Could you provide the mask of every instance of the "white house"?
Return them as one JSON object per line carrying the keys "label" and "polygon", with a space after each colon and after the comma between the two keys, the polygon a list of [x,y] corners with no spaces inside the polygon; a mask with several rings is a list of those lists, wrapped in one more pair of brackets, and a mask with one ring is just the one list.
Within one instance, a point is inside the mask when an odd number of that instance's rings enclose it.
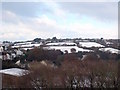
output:
{"label": "white house", "polygon": [[0,46],[0,59],[2,59],[2,56],[3,48],[4,47]]}
{"label": "white house", "polygon": [[23,52],[18,49],[19,50],[15,50],[17,56],[22,55],[23,55]]}
{"label": "white house", "polygon": [[0,46],[0,52],[3,52],[3,48],[4,47]]}

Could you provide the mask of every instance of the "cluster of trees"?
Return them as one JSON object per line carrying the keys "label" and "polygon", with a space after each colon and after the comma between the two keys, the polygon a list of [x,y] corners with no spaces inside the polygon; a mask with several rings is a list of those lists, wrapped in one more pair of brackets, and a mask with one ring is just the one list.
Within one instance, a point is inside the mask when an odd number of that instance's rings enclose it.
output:
{"label": "cluster of trees", "polygon": [[108,51],[106,52],[98,51],[94,53],[100,56],[100,59],[105,60],[120,60],[119,55],[120,57],[120,54],[118,54],[112,53]]}
{"label": "cluster of trees", "polygon": [[6,60],[2,60],[2,69],[15,68],[21,68],[17,65],[16,65],[14,61],[8,60],[4,61]]}
{"label": "cluster of trees", "polygon": [[[42,48],[35,48],[27,52],[24,58],[22,58],[23,61],[25,57],[25,59],[29,61],[33,61],[33,60],[37,61],[46,60],[55,61],[59,59],[67,54],[68,54],[67,50],[65,54],[64,55],[62,51],[58,50],[46,50]],[[99,58],[99,59],[106,60],[119,60],[119,56],[120,56],[119,54],[113,54],[109,52],[96,51],[94,52],[80,52],[76,53],[76,49],[72,48],[71,51],[73,53],[68,55],[71,57],[72,57],[72,54],[76,54],[77,59],[78,58],[82,58],[84,54],[85,55],[91,54],[93,56],[97,55]]]}
{"label": "cluster of trees", "polygon": [[66,58],[70,60],[77,59],[82,60],[83,56],[85,55],[91,59],[98,60],[98,59],[107,60],[107,61],[110,60],[119,60],[120,58],[120,54],[116,55],[118,54],[112,54],[108,52],[97,51],[95,52],[80,52],[80,50],[77,54],[76,51],[73,47],[71,50],[72,53],[67,53],[69,52],[65,51],[66,52],[64,55],[62,51],[58,50],[51,50],[43,49],[42,47],[40,48],[35,48],[31,50],[29,50],[23,53],[25,54],[20,56],[15,57],[12,61],[3,61],[2,66],[5,70],[5,68],[17,67],[19,66],[15,65],[15,64],[19,59],[21,63],[24,64],[28,62],[28,63],[32,61],[41,61],[46,60],[50,61],[56,65],[58,66],[61,65],[61,64]]}
{"label": "cluster of trees", "polygon": [[116,61],[109,61],[97,60],[99,61],[91,60],[86,60],[82,61],[76,60],[69,60],[67,59],[63,61],[61,66],[59,67],[52,67],[51,65],[47,65],[47,66],[39,62],[31,62],[29,71],[31,72],[21,77],[14,77],[6,75],[3,75],[3,88],[33,88],[37,90],[39,90],[42,88],[116,88],[120,87],[120,80],[118,70],[118,64],[120,64]]}
{"label": "cluster of trees", "polygon": [[35,48],[31,50],[26,53],[26,60],[30,61],[34,61],[32,60],[36,61],[49,60],[53,61],[57,59],[58,56],[63,55],[63,52],[59,50],[47,50],[40,48]]}

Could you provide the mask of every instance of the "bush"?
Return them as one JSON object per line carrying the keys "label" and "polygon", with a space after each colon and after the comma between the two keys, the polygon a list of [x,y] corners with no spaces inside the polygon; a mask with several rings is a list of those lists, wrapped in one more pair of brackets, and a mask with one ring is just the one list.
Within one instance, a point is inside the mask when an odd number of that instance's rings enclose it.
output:
{"label": "bush", "polygon": [[18,68],[19,66],[14,63],[13,61],[9,60],[3,60],[2,63],[2,69],[14,68]]}
{"label": "bush", "polygon": [[45,50],[41,48],[35,48],[27,52],[26,57],[27,55],[27,60],[30,61],[39,61],[46,60],[55,61],[56,60],[58,56],[64,54],[59,50]]}

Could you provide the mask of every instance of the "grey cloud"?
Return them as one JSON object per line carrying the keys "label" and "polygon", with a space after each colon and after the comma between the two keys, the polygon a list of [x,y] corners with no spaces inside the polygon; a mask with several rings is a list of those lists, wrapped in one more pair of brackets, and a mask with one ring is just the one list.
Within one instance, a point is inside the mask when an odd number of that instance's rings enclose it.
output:
{"label": "grey cloud", "polygon": [[[68,30],[70,29],[69,27],[67,31],[66,28],[64,30],[63,27],[64,25],[60,27],[58,22],[55,26],[52,26],[46,23],[35,23],[37,22],[32,19],[38,18],[40,18],[36,16],[37,14],[41,15],[45,14],[48,18],[49,16],[48,14],[48,17],[46,14],[50,13],[54,17],[59,18],[54,15],[53,11],[42,3],[23,2],[21,4],[20,2],[18,3],[12,2],[14,3],[3,3],[3,11],[9,11],[14,12],[12,13],[16,15],[16,19],[13,14],[13,17],[9,17],[9,15],[3,13],[3,15],[7,15],[5,16],[5,20],[3,22],[5,21],[5,23],[6,29],[2,32],[6,34],[2,36],[0,34],[0,39],[5,40],[7,35],[7,37],[12,37],[7,39],[9,39],[13,40],[17,38],[18,39],[27,39],[31,38],[40,37],[44,38],[51,37],[55,35],[62,35],[60,36],[64,38],[69,37],[88,37],[88,36],[92,37],[93,35],[88,34],[84,34],[85,31],[82,32],[84,33],[79,33],[73,30],[72,31]],[[61,2],[63,3],[57,3],[61,8],[61,9],[65,11],[65,15],[66,14],[68,10],[69,13],[67,14],[71,13],[75,14],[75,13],[80,15],[78,16],[85,15],[98,18],[99,20],[103,20],[103,19],[107,21],[112,20],[110,21],[116,20],[117,7],[116,3],[86,3],[81,2],[77,3],[73,2],[69,3],[71,2],[64,3],[66,2]],[[10,33],[12,32],[14,35],[12,35],[8,33],[5,31],[7,30],[9,31],[11,29]],[[18,32],[22,34],[19,35],[16,35]],[[11,24],[10,25],[11,22],[14,25],[10,26]],[[23,24],[19,26],[20,23],[22,23]],[[59,21],[62,21],[60,18]],[[6,23],[6,22],[10,22],[9,23]],[[17,21],[18,23],[18,24],[16,23]],[[87,27],[88,29],[90,28],[88,27]],[[109,31],[109,26],[108,29]],[[53,18],[52,20],[54,20]],[[22,33],[21,31],[22,29]],[[92,32],[91,30],[90,32]],[[95,35],[94,37],[96,37]],[[7,17],[9,18],[6,18]],[[13,32],[12,31],[13,29]],[[15,36],[17,37],[14,37]]]}
{"label": "grey cloud", "polygon": [[84,15],[94,17],[92,18],[96,18],[100,20],[105,20],[109,21],[113,20],[117,20],[117,17],[118,13],[117,15],[118,9],[117,11],[118,7],[118,3],[116,2],[61,2],[58,4],[60,4],[62,9],[66,10],[72,13],[76,13],[80,15],[80,16]]}
{"label": "grey cloud", "polygon": [[[76,13],[80,15],[80,16],[84,15],[99,19],[100,20],[107,20],[107,21],[111,20],[111,21],[119,19],[117,17],[118,13],[117,15],[118,9],[117,11],[118,7],[117,2],[61,2],[57,3],[57,4],[62,7],[60,8],[66,12],[67,11],[71,13]],[[51,7],[47,7],[44,3],[40,2],[4,2],[2,5],[2,9],[4,10],[8,10],[15,13],[16,14],[21,16],[32,17],[36,17],[38,15],[51,13],[52,15],[53,11],[49,8]]]}
{"label": "grey cloud", "polygon": [[2,4],[2,8],[3,10],[7,10],[15,13],[18,15],[28,17],[36,17],[37,13],[42,14],[50,12],[51,11],[47,8],[45,6],[42,2],[3,2]]}

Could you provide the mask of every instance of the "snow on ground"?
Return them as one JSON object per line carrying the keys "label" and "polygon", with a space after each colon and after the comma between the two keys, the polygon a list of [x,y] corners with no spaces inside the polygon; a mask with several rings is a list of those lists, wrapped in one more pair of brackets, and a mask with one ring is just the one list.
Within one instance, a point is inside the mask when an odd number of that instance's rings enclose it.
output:
{"label": "snow on ground", "polygon": [[120,50],[112,48],[101,48],[98,50],[102,51],[106,51],[104,52],[108,51],[112,53],[116,53],[116,54],[120,53]]}
{"label": "snow on ground", "polygon": [[30,50],[35,48],[21,48],[24,50]]}
{"label": "snow on ground", "polygon": [[80,48],[79,48],[76,46],[49,46],[48,49],[49,49],[62,50],[60,51],[65,52],[66,49],[68,52],[69,53],[71,53],[71,49],[73,48],[76,49],[76,52],[80,51],[85,52],[83,51],[88,52],[93,51],[91,50]]}
{"label": "snow on ground", "polygon": [[5,74],[16,76],[21,76],[25,75],[26,74],[24,73],[29,71],[27,70],[16,68],[9,68],[11,69],[6,69],[0,70],[0,73]]}
{"label": "snow on ground", "polygon": [[104,42],[107,44],[114,44],[111,42]]}
{"label": "snow on ground", "polygon": [[79,46],[80,45],[83,47],[104,47],[104,46],[98,43],[94,42],[79,42]]}
{"label": "snow on ground", "polygon": [[21,46],[12,46],[12,48],[19,48]]}
{"label": "snow on ground", "polygon": [[37,44],[30,44],[22,45],[12,46],[12,48],[16,48],[21,47],[21,48],[26,47],[37,47],[41,45],[41,43]]}
{"label": "snow on ground", "polygon": [[49,43],[45,45],[53,46],[56,45],[54,46],[59,46],[68,45],[75,46],[76,44],[77,43],[69,42],[59,42],[55,43]]}
{"label": "snow on ground", "polygon": [[21,47],[35,47],[33,46],[37,47],[41,45],[42,44],[30,44],[26,45],[22,45]]}

